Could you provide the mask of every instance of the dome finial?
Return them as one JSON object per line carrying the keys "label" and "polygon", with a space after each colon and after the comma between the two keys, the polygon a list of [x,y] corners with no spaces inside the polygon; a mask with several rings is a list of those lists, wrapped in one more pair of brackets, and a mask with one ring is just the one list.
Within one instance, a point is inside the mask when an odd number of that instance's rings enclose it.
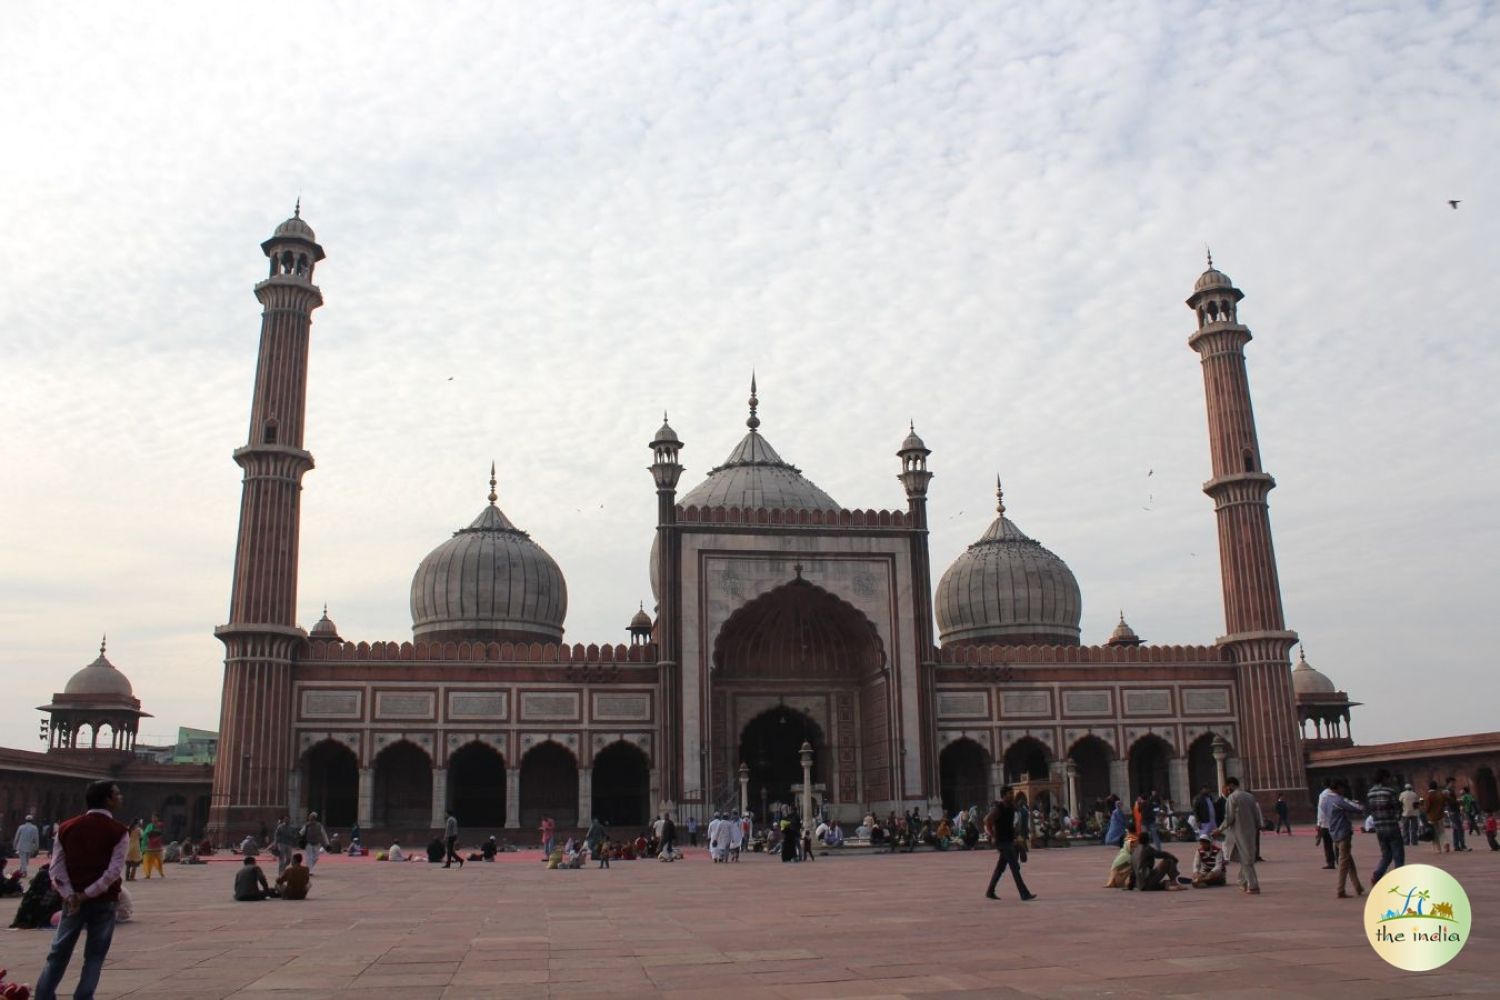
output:
{"label": "dome finial", "polygon": [[294,218],[300,219],[300,192],[298,193],[294,207]]}
{"label": "dome finial", "polygon": [[495,463],[492,461],[489,483],[490,489],[488,496],[488,500],[491,506],[495,505],[498,498],[496,490],[497,483]]}
{"label": "dome finial", "polygon": [[1207,259],[1207,265],[1208,269],[1212,270],[1214,266],[1212,256],[1211,249],[1208,244],[1205,244],[1206,255]]}
{"label": "dome finial", "polygon": [[749,408],[749,416],[746,422],[747,426],[752,432],[756,432],[761,423],[757,415],[758,399],[755,371],[752,370],[751,390],[748,402]]}
{"label": "dome finial", "polygon": [[107,641],[107,634],[101,634],[101,642],[99,651],[101,659],[105,656]]}
{"label": "dome finial", "polygon": [[996,487],[997,513],[1004,516],[1006,509],[1003,498],[1003,490],[999,474],[997,472],[996,479]]}

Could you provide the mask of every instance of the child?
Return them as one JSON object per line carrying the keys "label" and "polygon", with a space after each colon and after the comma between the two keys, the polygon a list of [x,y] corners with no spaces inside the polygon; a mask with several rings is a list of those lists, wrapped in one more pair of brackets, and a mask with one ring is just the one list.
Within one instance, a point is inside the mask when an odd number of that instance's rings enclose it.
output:
{"label": "child", "polygon": [[1500,823],[1497,823],[1497,819],[1493,811],[1486,813],[1484,828],[1487,841],[1492,851],[1500,851],[1500,841],[1497,841],[1497,830],[1500,830]]}
{"label": "child", "polygon": [[[607,834],[600,842],[597,849],[598,865],[599,869],[605,869],[609,868],[611,845]],[[1491,843],[1494,844],[1494,835],[1491,833]]]}

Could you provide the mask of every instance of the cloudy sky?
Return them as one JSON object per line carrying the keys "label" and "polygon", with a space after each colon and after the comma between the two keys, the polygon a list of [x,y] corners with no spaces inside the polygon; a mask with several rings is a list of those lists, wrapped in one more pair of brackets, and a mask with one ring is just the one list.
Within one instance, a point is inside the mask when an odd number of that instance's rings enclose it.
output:
{"label": "cloudy sky", "polygon": [[327,303],[314,320],[307,444],[319,463],[305,481],[300,616],[310,626],[325,603],[348,638],[409,639],[408,585],[419,559],[482,508],[490,460],[499,462],[501,507],[559,560],[570,586],[569,640],[617,641],[643,598],[655,510],[646,444],[666,408],[684,441],[689,489],[741,436],[750,370],[758,372],[766,438],[846,507],[902,506],[895,451],[911,418],[932,449],[935,576],[988,524],[999,471],[1013,520],[1068,561],[1083,587],[1085,642],[1103,641],[1120,611],[1151,642],[1210,643],[1223,629],[1201,381],[1187,297],[1206,246],[1246,294],[1249,358],[1287,614],[1313,662],[1361,702],[1353,732],[1366,742],[1493,730],[1499,685],[1490,653],[1500,557],[1495,261],[1500,25],[1494,4],[552,3],[540,4],[16,5],[0,38],[0,104],[11,140],[0,167],[10,250],[0,271],[0,670],[0,745],[37,748],[37,706],[94,656],[101,632],[150,713],[144,736],[216,725],[223,650],[211,630],[226,618],[240,483],[229,452],[244,441],[257,340],[263,240],[299,197],[329,256],[317,273]]}

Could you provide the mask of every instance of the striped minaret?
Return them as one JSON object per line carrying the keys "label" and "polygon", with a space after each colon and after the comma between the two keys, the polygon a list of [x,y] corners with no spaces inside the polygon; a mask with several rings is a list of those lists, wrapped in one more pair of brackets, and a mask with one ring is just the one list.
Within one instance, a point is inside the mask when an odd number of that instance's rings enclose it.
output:
{"label": "striped minaret", "polygon": [[1279,792],[1291,802],[1303,802],[1307,793],[1289,659],[1297,634],[1286,630],[1266,499],[1276,480],[1262,469],[1243,350],[1252,333],[1237,320],[1237,303],[1244,297],[1225,274],[1213,268],[1212,256],[1186,304],[1195,311],[1199,325],[1188,344],[1202,357],[1213,477],[1202,488],[1215,501],[1227,634],[1218,641],[1230,649],[1239,669],[1239,730],[1232,751],[1241,761],[1241,780],[1269,807]]}
{"label": "striped minaret", "polygon": [[287,811],[289,780],[294,761],[290,730],[292,662],[307,635],[295,625],[301,479],[314,466],[312,455],[303,448],[311,312],[322,304],[321,291],[311,282],[314,267],[325,256],[310,227],[300,218],[300,201],[295,212],[261,246],[270,262],[268,277],[255,286],[255,295],[264,307],[247,443],[233,454],[244,473],[239,527],[228,623],[215,631],[226,647],[219,741],[209,825],[218,834],[242,833]]}

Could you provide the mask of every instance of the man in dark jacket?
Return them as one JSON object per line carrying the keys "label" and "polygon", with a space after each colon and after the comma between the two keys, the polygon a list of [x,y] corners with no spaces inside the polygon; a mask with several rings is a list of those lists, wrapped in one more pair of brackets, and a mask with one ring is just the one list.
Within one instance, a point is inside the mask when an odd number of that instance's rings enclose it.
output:
{"label": "man in dark jacket", "polygon": [[1005,870],[1009,867],[1022,900],[1027,901],[1037,898],[1026,886],[1019,867],[1015,844],[1015,814],[1014,793],[1010,785],[1001,789],[1001,799],[994,803],[985,820],[986,831],[998,853],[997,861],[985,896],[991,899],[998,899],[995,890]]}
{"label": "man in dark jacket", "polygon": [[49,870],[53,886],[63,900],[62,915],[35,992],[36,1000],[55,1000],[57,987],[65,973],[79,935],[87,929],[83,968],[73,997],[92,999],[111,943],[128,843],[128,828],[114,817],[123,806],[123,797],[114,781],[102,780],[89,784],[85,796],[87,811],[62,823],[56,835]]}

